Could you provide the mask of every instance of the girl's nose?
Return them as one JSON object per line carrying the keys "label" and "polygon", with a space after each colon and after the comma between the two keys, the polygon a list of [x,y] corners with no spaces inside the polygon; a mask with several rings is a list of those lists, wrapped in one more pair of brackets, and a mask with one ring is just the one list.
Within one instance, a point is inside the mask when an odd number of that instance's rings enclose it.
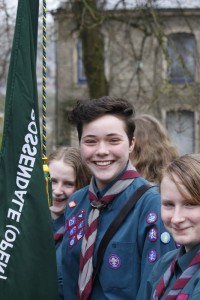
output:
{"label": "girl's nose", "polygon": [[105,144],[107,143],[102,142],[100,143],[99,144],[97,148],[96,153],[99,155],[108,155],[109,154],[109,150],[107,145]]}
{"label": "girl's nose", "polygon": [[52,188],[54,195],[59,196],[57,195],[61,195],[63,193],[62,186],[62,185],[58,183],[59,184],[54,185]]}
{"label": "girl's nose", "polygon": [[172,221],[174,224],[180,223],[184,221],[185,219],[185,217],[184,210],[178,207],[175,207],[173,212]]}

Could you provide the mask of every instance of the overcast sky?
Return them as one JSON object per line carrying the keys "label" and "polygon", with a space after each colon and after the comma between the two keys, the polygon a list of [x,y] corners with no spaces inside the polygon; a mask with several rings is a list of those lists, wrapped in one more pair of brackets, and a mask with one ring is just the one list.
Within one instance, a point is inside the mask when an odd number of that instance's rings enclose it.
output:
{"label": "overcast sky", "polygon": [[[185,8],[189,7],[192,8],[200,8],[200,0],[151,0],[151,4],[152,3],[158,8],[169,8],[167,7],[176,8],[180,7]],[[126,1],[121,1],[121,3],[125,3],[126,8],[132,8],[136,6],[145,6],[146,3],[150,2],[150,0],[124,0]],[[63,2],[67,1],[69,0],[46,0],[47,11],[55,9]],[[16,9],[18,4],[18,0],[6,0],[7,5],[11,8],[12,8],[12,16],[14,10],[16,13]],[[108,9],[112,9],[116,4],[120,2],[119,0],[107,0],[107,7]],[[53,20],[50,14],[47,14],[47,21],[51,21]],[[43,1],[39,0],[40,2],[40,9],[42,9],[42,5]],[[123,4],[117,6],[117,8],[122,8]],[[2,1],[3,0],[0,0],[0,5]]]}
{"label": "overcast sky", "polygon": [[[14,15],[16,15],[17,8],[18,2],[18,0],[6,0],[6,4],[12,17],[14,17]],[[55,9],[59,6],[60,0],[46,0],[46,7],[47,11]],[[47,14],[47,21],[51,21],[53,20],[50,14]],[[39,0],[40,6],[41,11],[42,9],[42,5],[43,1],[41,0]],[[0,0],[0,6],[2,2],[2,1],[3,0]]]}
{"label": "overcast sky", "polygon": [[[155,4],[158,7],[166,8],[171,7],[180,7],[178,6],[185,7],[200,7],[200,0],[152,0],[151,2]],[[120,2],[125,3],[127,7],[132,7],[136,5],[144,5],[149,2],[151,1],[148,0],[125,0]],[[60,2],[60,0],[46,0],[47,2],[47,7],[48,9],[52,9],[57,8]],[[114,7],[119,1],[120,0],[107,0],[108,6],[110,8]],[[121,4],[119,7],[119,9],[121,5],[122,6]],[[17,0],[13,0],[15,1]]]}
{"label": "overcast sky", "polygon": [[[171,7],[175,7],[179,6],[184,7],[200,7],[200,0],[153,0],[150,2],[154,3],[156,7],[164,8]],[[151,1],[148,0],[125,0],[127,1],[122,1],[124,4],[125,2],[127,7],[132,7],[136,5],[140,5],[138,6],[144,5],[149,2]],[[59,6],[60,2],[65,2],[62,0],[46,0],[47,10],[55,9]],[[111,8],[115,6],[119,1],[120,0],[108,0],[108,8]],[[7,0],[6,2],[12,7],[16,7],[18,3],[18,0]],[[42,5],[42,0],[40,0],[40,5]],[[122,6],[120,5],[118,8],[119,8]],[[0,0],[1,3],[2,0]]]}

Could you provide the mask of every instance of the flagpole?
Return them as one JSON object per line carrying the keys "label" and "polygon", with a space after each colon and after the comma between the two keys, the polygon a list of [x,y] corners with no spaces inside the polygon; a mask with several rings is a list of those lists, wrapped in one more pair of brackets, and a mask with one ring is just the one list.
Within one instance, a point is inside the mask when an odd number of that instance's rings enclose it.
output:
{"label": "flagpole", "polygon": [[43,51],[42,62],[42,152],[43,168],[46,185],[46,189],[48,201],[49,208],[52,204],[52,197],[51,178],[49,172],[47,161],[46,147],[47,141],[46,120],[46,102],[47,104],[46,97],[46,0],[43,0],[42,11],[42,29],[43,27],[42,34],[42,47]]}

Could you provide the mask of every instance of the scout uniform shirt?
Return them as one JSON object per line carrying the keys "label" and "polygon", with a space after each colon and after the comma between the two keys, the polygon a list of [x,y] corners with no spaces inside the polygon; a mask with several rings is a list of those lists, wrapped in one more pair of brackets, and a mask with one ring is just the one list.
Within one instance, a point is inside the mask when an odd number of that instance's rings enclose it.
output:
{"label": "scout uniform shirt", "polygon": [[64,214],[58,218],[54,220],[54,219],[51,220],[53,233],[55,243],[56,253],[57,274],[58,283],[59,299],[64,299],[62,298],[63,292],[63,285],[62,266],[62,261],[61,263],[62,254],[61,256],[62,250],[62,244],[63,236],[65,229],[64,223],[65,224]]}
{"label": "scout uniform shirt", "polygon": [[[200,248],[200,244],[189,251],[190,252],[185,253],[185,248],[181,247],[179,250],[171,251],[163,256],[155,265],[150,275],[146,285],[144,300],[151,300],[154,291],[157,285],[164,273],[168,268],[172,262],[177,252],[179,252],[175,265],[174,274],[170,281],[164,294],[160,300],[164,300],[168,294],[175,282],[181,275],[188,266],[193,258]],[[200,267],[180,292],[176,299],[179,300],[200,300]]]}
{"label": "scout uniform shirt", "polygon": [[[110,241],[106,249],[101,267],[94,284],[90,298],[90,300],[142,300],[144,293],[144,286],[155,262],[165,253],[175,248],[175,244],[171,237],[164,227],[160,215],[160,195],[156,187],[152,187],[140,198],[135,207],[129,214]],[[80,256],[82,239],[87,225],[88,215],[91,209],[90,202],[88,198],[88,186],[76,192],[68,199],[67,208],[65,214],[65,220],[66,232],[63,239],[62,248],[62,256],[63,290],[65,300],[77,300]],[[97,253],[100,242],[109,226],[117,214],[137,188],[144,184],[149,183],[141,177],[134,180],[126,189],[116,196],[112,202],[101,212],[98,227],[93,259],[94,271],[97,261]],[[72,202],[77,204],[70,208]]]}

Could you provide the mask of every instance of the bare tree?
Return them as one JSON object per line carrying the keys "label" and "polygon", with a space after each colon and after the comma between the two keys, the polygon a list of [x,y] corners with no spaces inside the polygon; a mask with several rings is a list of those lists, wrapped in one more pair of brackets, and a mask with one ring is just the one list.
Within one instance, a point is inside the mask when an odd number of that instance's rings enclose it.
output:
{"label": "bare tree", "polygon": [[[143,1],[126,1],[122,0],[114,1],[111,10],[108,0],[70,0],[66,2],[67,11],[73,14],[73,18],[74,26],[70,33],[77,31],[82,42],[83,52],[83,62],[87,79],[89,94],[91,98],[107,94],[111,91],[114,78],[106,76],[105,65],[105,31],[112,49],[112,68],[118,68],[118,81],[121,88],[121,95],[126,96],[134,86],[134,97],[138,102],[150,100],[151,104],[156,102],[163,88],[166,89],[167,80],[161,82],[158,65],[161,63],[161,59],[165,59],[167,65],[170,65],[170,58],[166,46],[166,42],[168,38],[167,30],[165,21],[159,10],[156,6],[157,1],[153,0]],[[149,57],[152,61],[152,65],[155,69],[151,76],[146,72],[145,61]],[[178,14],[184,16],[189,31],[192,33],[194,29],[180,7]],[[177,58],[186,74],[188,71],[184,61],[177,50]],[[120,80],[120,74],[130,74],[126,80],[127,84],[124,88],[124,79]],[[131,9],[126,3],[132,3]],[[177,7],[181,1],[176,0]],[[122,44],[122,40],[126,42],[126,44]],[[150,89],[153,93],[149,94]]]}
{"label": "bare tree", "polygon": [[103,37],[101,33],[102,15],[99,9],[95,0],[76,0],[72,2],[72,11],[74,15],[74,19],[76,22],[78,32],[79,30],[80,38],[82,43],[83,55],[83,60],[85,72],[87,79],[90,96],[93,98],[99,97],[103,95],[108,94],[108,83],[106,79],[105,73],[104,54],[104,42]]}
{"label": "bare tree", "polygon": [[[149,112],[161,119],[164,106],[166,110],[175,109],[188,109],[192,105],[192,109],[199,110],[200,75],[198,46],[199,42],[200,14],[200,9],[182,9],[181,5],[188,1],[179,0],[171,1],[172,7],[165,9],[158,7],[161,1],[151,0],[135,0],[128,1],[118,0],[112,1],[112,7],[109,0],[69,0],[61,5],[54,15],[59,39],[57,45],[57,92],[57,135],[59,139],[58,143],[70,143],[71,138],[66,119],[67,111],[73,106],[75,98],[86,97],[95,98],[107,94],[125,97],[132,101],[137,112]],[[73,60],[76,50],[77,38],[81,39],[83,52],[83,63],[87,80],[85,85],[80,84],[76,69],[77,65]],[[181,43],[176,43],[176,39],[181,39],[181,34],[196,39],[196,45],[190,53],[191,48],[181,48]],[[175,66],[183,75],[180,82],[175,78],[173,72]],[[187,57],[191,60],[188,65]],[[178,37],[174,30],[178,30]]]}
{"label": "bare tree", "polygon": [[4,0],[1,0],[0,5],[0,24],[1,22],[0,31],[1,42],[0,55],[0,85],[4,84],[7,73],[9,59],[11,50],[11,46],[13,34],[14,26],[14,21],[15,19],[13,14],[11,14],[12,7],[10,7],[8,3]]}

